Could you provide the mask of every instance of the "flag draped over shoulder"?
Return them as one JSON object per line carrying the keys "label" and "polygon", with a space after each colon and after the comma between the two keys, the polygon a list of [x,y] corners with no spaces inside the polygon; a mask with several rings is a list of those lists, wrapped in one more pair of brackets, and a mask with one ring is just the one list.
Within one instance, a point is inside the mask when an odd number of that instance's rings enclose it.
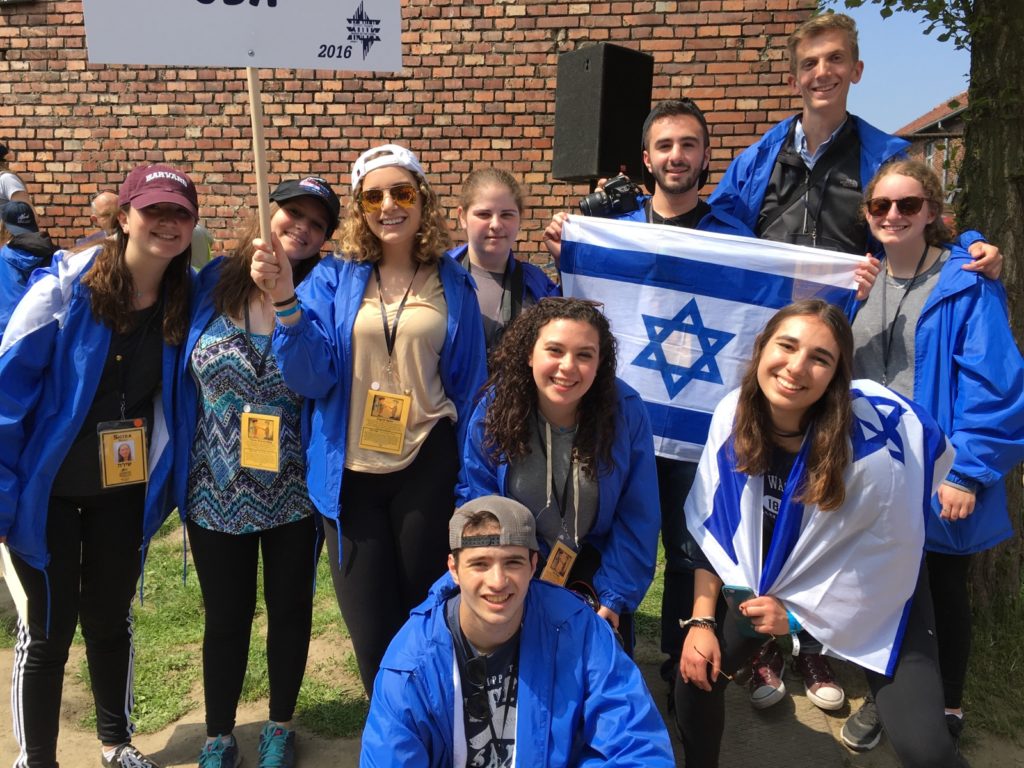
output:
{"label": "flag draped over shoulder", "polygon": [[570,216],[563,227],[560,269],[564,295],[601,301],[619,345],[618,375],[638,391],[649,409],[658,455],[697,462],[705,441],[713,409],[724,395],[737,386],[750,357],[754,339],[776,310],[800,299],[821,298],[851,314],[857,292],[853,274],[863,258],[775,242],[646,223]]}
{"label": "flag draped over shoulder", "polygon": [[954,450],[939,428],[918,406],[873,381],[855,379],[852,390],[853,406],[852,463],[844,473],[845,501],[840,508],[827,512],[792,499],[802,480],[809,441],[805,441],[787,481],[769,549],[762,565],[763,477],[736,472],[731,438],[739,390],[726,395],[715,411],[706,448],[685,507],[688,528],[724,584],[751,587],[757,594],[778,597],[806,630],[822,643],[826,651],[883,674],[893,673],[923,553],[926,514],[934,514],[928,502],[952,464]]}

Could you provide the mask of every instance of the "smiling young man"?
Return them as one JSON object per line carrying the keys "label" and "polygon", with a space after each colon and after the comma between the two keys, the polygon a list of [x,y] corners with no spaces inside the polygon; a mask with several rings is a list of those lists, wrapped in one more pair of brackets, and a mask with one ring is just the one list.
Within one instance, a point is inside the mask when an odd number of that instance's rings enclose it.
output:
{"label": "smiling young man", "polygon": [[449,526],[449,573],[436,583],[426,601],[414,611],[389,648],[376,679],[370,712],[362,739],[361,766],[556,766],[603,764],[622,766],[674,766],[668,735],[637,668],[622,651],[609,628],[582,599],[563,588],[532,579],[538,558],[534,517],[526,507],[511,499],[488,495],[457,508]]}
{"label": "smiling young man", "polygon": [[[823,12],[798,27],[787,41],[791,69],[787,80],[791,95],[801,97],[802,112],[780,122],[733,160],[708,202],[730,213],[756,232],[757,237],[862,255],[870,249],[869,232],[860,211],[863,189],[883,163],[904,155],[908,142],[878,129],[846,111],[850,87],[860,81],[865,64],[859,59],[858,35],[855,20],[844,14]],[[978,260],[964,268],[984,272],[988,277],[998,278],[1002,261],[997,248],[982,242],[977,232],[965,232],[960,243]]]}
{"label": "smiling young man", "polygon": [[[694,101],[684,98],[658,102],[645,119],[642,135],[642,156],[645,185],[654,193],[638,199],[638,209],[616,218],[626,220],[668,225],[753,238],[751,229],[726,211],[700,199],[699,192],[708,179],[711,153],[709,129],[703,113]],[[666,557],[661,615],[661,650],[669,656],[662,668],[662,677],[670,684],[669,700],[684,634],[678,624],[679,619],[690,616],[693,598],[693,555],[696,545],[686,529],[683,508],[696,471],[696,463],[658,455],[657,466],[663,541]],[[560,256],[562,227],[567,213],[557,213],[544,233],[545,244],[556,261]]]}

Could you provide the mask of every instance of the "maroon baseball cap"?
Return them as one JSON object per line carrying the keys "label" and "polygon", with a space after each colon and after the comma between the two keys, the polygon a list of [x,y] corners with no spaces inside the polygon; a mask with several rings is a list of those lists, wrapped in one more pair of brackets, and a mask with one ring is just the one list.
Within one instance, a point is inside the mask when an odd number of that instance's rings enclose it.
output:
{"label": "maroon baseball cap", "polygon": [[190,212],[194,218],[198,219],[198,200],[195,186],[187,174],[169,166],[156,164],[137,167],[130,172],[121,186],[119,193],[119,206],[128,204],[137,209],[161,203],[170,203],[178,205]]}

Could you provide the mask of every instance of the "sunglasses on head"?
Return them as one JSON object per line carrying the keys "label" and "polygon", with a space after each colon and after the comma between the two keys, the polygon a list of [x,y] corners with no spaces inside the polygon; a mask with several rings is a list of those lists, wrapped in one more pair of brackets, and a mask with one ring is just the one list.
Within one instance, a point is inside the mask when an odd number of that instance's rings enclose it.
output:
{"label": "sunglasses on head", "polygon": [[387,189],[369,189],[361,191],[358,196],[358,201],[364,213],[375,212],[381,209],[386,193],[394,203],[404,208],[410,208],[415,205],[418,194],[416,186],[411,183],[405,182],[394,185]]}
{"label": "sunglasses on head", "polygon": [[920,212],[925,203],[930,201],[923,197],[917,196],[910,196],[897,199],[885,197],[877,197],[867,200],[865,204],[866,209],[871,216],[879,217],[888,214],[893,204],[895,204],[899,213],[905,216],[911,216]]}

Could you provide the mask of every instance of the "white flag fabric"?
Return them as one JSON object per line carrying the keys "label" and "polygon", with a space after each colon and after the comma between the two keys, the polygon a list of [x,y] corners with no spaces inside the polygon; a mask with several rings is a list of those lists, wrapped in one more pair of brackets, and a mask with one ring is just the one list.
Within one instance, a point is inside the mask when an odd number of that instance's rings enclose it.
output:
{"label": "white flag fabric", "polygon": [[638,222],[570,216],[563,227],[560,269],[564,295],[601,301],[619,345],[618,375],[640,393],[649,410],[658,455],[695,462],[699,459],[716,403],[738,385],[749,359],[755,337],[778,309],[803,298],[822,298],[851,314],[857,289],[853,273],[864,258],[769,241]]}
{"label": "white flag fabric", "polygon": [[803,478],[808,440],[798,455],[786,485],[767,555],[762,562],[763,477],[736,472],[731,436],[739,390],[726,395],[715,411],[706,448],[698,466],[697,476],[685,505],[687,526],[723,583],[752,588],[757,594],[776,596],[804,627],[831,653],[882,674],[892,675],[923,554],[926,514],[933,514],[929,501],[952,464],[954,450],[932,418],[914,404],[875,382],[855,379],[852,389],[853,406],[852,463],[844,474],[845,502],[837,509],[825,512],[792,499]]}

